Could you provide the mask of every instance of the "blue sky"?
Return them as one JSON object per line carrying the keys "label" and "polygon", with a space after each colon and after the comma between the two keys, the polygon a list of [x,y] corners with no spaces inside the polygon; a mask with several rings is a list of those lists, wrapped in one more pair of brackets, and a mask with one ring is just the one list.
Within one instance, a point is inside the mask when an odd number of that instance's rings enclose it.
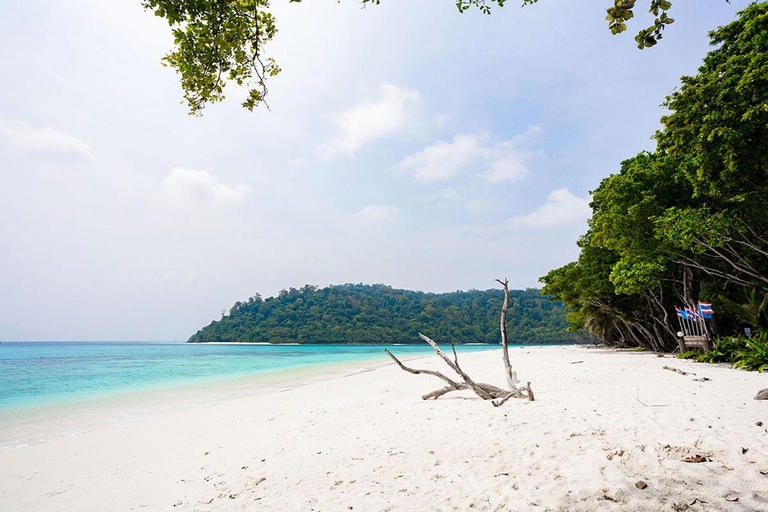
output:
{"label": "blue sky", "polygon": [[269,50],[285,71],[270,82],[270,107],[249,113],[238,105],[245,92],[227,87],[228,102],[208,107],[201,118],[188,117],[176,75],[159,62],[172,43],[166,23],[143,11],[138,0],[73,0],[65,3],[33,0],[3,4],[0,20],[0,180],[0,340],[183,340],[235,303],[258,292],[267,297],[293,285],[366,282],[435,292],[494,287],[493,278],[507,276],[515,288],[534,287],[541,275],[576,258],[576,241],[587,225],[589,193],[626,158],[654,146],[650,138],[663,111],[659,105],[684,74],[694,74],[708,48],[707,31],[732,20],[746,0],[678,0],[669,14],[676,19],[657,48],[637,51],[632,35],[651,19],[640,7],[625,36],[610,36],[604,18],[607,2],[546,0],[522,9],[512,3],[488,16],[476,12],[458,13],[452,0],[419,1],[387,0],[364,9],[354,1],[273,2],[280,30]]}

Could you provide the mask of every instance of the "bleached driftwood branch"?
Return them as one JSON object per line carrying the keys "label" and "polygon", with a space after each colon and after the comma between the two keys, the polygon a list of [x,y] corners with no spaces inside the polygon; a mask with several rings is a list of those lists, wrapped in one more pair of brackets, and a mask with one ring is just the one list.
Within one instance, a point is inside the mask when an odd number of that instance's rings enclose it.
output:
{"label": "bleached driftwood branch", "polygon": [[506,328],[506,317],[509,301],[508,281],[505,277],[505,280],[495,279],[504,287],[504,298],[500,318],[501,341],[502,347],[502,355],[507,383],[511,390],[516,390],[519,383],[516,373],[512,370],[509,358],[508,349],[508,344]]}
{"label": "bleached driftwood branch", "polygon": [[385,351],[389,357],[393,359],[398,366],[405,371],[414,374],[424,374],[436,376],[446,382],[448,386],[424,395],[421,398],[425,400],[431,398],[435,399],[442,395],[451,391],[467,389],[466,385],[452,380],[443,374],[437,371],[422,369],[414,369],[406,366],[400,361],[386,348]]}
{"label": "bleached driftwood branch", "polygon": [[461,378],[461,382],[455,381],[441,373],[433,370],[418,369],[410,368],[397,359],[389,350],[384,350],[402,370],[413,374],[425,374],[437,377],[447,383],[446,387],[433,391],[422,396],[423,400],[436,399],[450,392],[468,389],[472,390],[476,395],[485,400],[492,400],[493,405],[497,407],[502,405],[511,398],[522,398],[533,402],[534,396],[529,381],[525,387],[519,387],[519,381],[516,374],[512,369],[509,358],[506,327],[506,317],[509,301],[508,280],[497,280],[504,288],[504,300],[501,313],[500,325],[501,331],[502,357],[504,365],[505,376],[509,389],[503,389],[490,384],[476,382],[460,367],[454,343],[452,344],[453,360],[440,349],[436,342],[419,332],[420,338],[429,344],[440,358]]}

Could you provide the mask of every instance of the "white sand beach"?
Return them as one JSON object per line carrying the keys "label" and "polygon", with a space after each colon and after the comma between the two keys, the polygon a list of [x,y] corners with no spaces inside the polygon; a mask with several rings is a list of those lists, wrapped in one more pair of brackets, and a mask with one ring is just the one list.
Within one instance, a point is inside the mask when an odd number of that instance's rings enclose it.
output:
{"label": "white sand beach", "polygon": [[[768,510],[768,402],[752,400],[758,389],[768,387],[768,376],[639,352],[621,352],[582,347],[535,347],[511,349],[512,363],[523,381],[531,380],[536,402],[512,400],[499,409],[467,392],[449,394],[435,401],[422,401],[420,395],[443,385],[434,377],[404,373],[393,364],[361,362],[355,370],[340,367],[333,378],[299,377],[296,385],[221,401],[213,405],[192,406],[0,453],[0,511],[255,510],[315,511],[440,510],[649,510]],[[480,381],[503,384],[500,350],[462,355],[462,366]],[[435,356],[411,359],[409,365],[449,371]],[[666,365],[696,374],[682,375],[662,368]],[[690,463],[683,460],[698,455],[708,462]]]}

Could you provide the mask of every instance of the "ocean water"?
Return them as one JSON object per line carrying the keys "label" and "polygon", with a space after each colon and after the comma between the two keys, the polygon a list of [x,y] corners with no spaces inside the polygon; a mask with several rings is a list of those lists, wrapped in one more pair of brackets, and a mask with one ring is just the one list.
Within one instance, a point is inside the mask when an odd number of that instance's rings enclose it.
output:
{"label": "ocean water", "polygon": [[[384,349],[388,348],[399,357],[433,353],[428,345],[245,345],[225,345],[135,342],[1,342],[0,347],[0,414],[19,411],[29,407],[61,405],[141,391],[150,391],[256,375],[329,363],[371,359],[385,357]],[[499,345],[457,345],[458,352],[496,349]]]}

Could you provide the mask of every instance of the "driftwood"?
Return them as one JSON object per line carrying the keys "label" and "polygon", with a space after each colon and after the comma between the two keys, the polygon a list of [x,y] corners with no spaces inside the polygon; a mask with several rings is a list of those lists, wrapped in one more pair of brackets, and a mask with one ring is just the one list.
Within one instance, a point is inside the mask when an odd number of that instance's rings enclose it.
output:
{"label": "driftwood", "polygon": [[534,396],[529,381],[525,387],[520,387],[516,373],[512,370],[509,358],[506,327],[506,317],[509,301],[508,280],[497,280],[504,288],[504,300],[502,308],[500,321],[502,356],[506,381],[509,389],[505,389],[489,384],[475,381],[460,367],[454,343],[451,346],[453,354],[453,360],[442,351],[436,342],[419,332],[420,338],[431,346],[439,357],[460,377],[462,381],[455,381],[440,372],[433,370],[411,368],[405,365],[393,355],[390,351],[385,349],[386,354],[403,370],[413,374],[423,374],[435,376],[444,381],[447,386],[422,395],[422,399],[436,399],[450,392],[471,389],[476,395],[485,400],[492,400],[493,405],[497,407],[502,405],[511,398],[522,398],[533,402]]}
{"label": "driftwood", "polygon": [[664,366],[663,369],[677,373],[681,375],[695,375],[695,373],[688,372],[675,368],[668,366]]}

